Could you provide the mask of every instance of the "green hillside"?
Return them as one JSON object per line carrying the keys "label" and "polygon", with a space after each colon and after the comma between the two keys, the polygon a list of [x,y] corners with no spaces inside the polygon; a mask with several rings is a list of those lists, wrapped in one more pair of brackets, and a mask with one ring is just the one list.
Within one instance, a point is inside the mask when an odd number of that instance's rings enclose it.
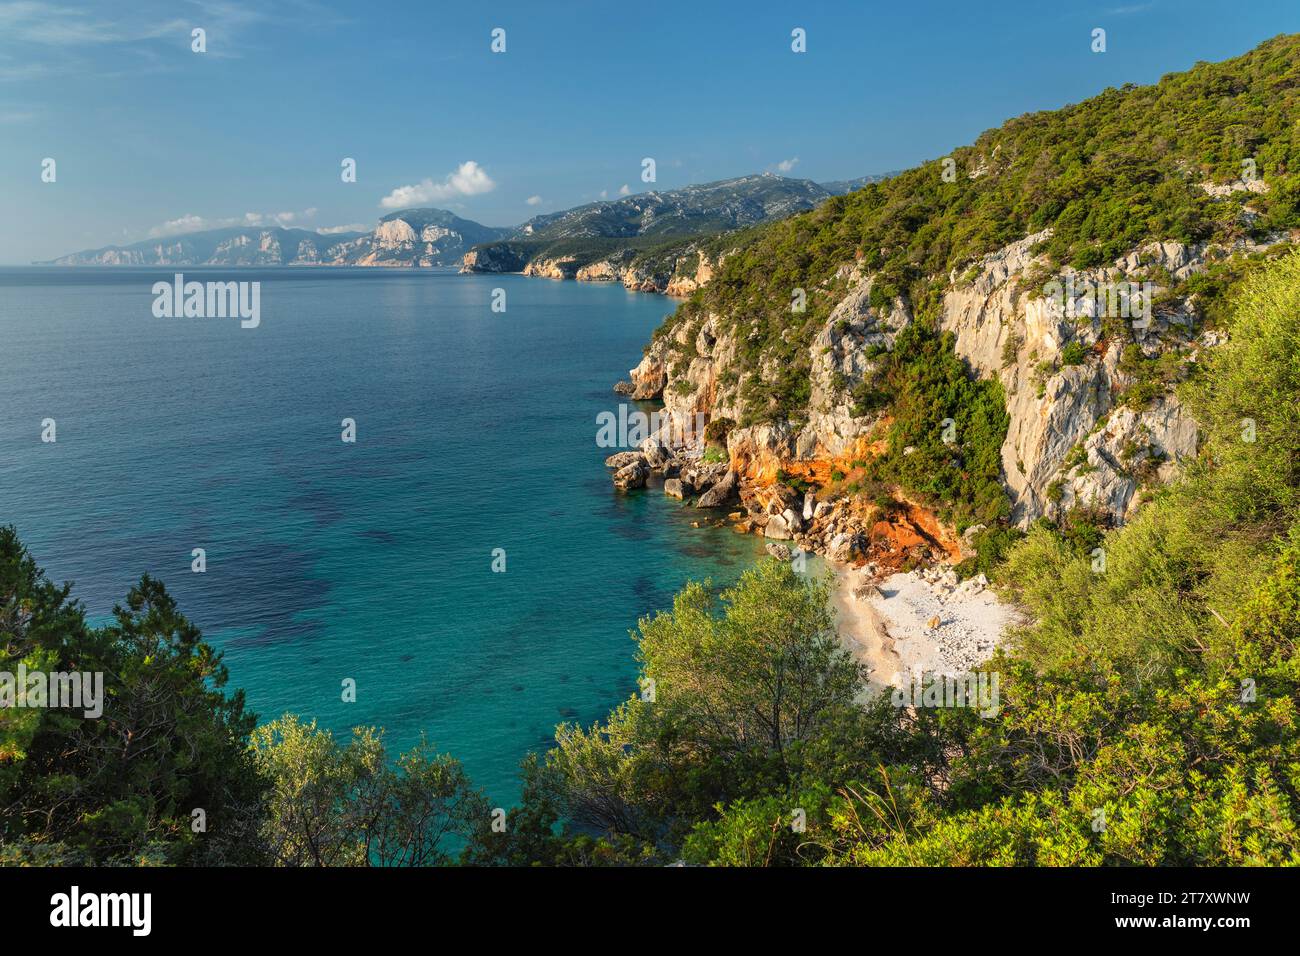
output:
{"label": "green hillside", "polygon": [[[873,289],[873,305],[906,294],[921,318],[933,314],[939,290],[978,257],[1046,228],[1054,231],[1042,249],[1058,265],[1082,268],[1108,263],[1148,239],[1195,241],[1249,236],[1260,239],[1300,225],[1300,36],[1280,36],[1236,59],[1166,76],[1155,86],[1114,89],[1069,108],[1018,117],[950,154],[956,178],[945,182],[943,157],[847,195],[834,197],[813,210],[754,231],[712,282],[694,295],[656,334],[662,336],[711,312],[733,324],[746,323],[746,362],[775,359],[786,373],[745,396],[748,414],[756,420],[799,415],[807,400],[808,344],[844,291],[844,281],[833,278],[842,264],[856,262],[879,276]],[[1210,197],[1198,184],[1237,180],[1249,159],[1270,189],[1264,196],[1243,190],[1223,198]],[[789,303],[793,288],[809,289],[808,311],[792,316]],[[1246,205],[1259,215],[1243,217]]]}

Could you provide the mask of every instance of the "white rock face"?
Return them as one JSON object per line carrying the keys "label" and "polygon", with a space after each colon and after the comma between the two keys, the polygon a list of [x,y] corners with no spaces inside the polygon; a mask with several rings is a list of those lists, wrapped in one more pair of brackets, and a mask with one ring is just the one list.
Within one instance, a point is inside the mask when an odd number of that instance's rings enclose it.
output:
{"label": "white rock face", "polygon": [[378,248],[388,250],[408,248],[416,241],[417,236],[413,228],[401,218],[379,223],[374,232],[374,245]]}
{"label": "white rock face", "polygon": [[[1189,313],[1154,314],[1144,328],[1139,307],[1108,320],[1124,324],[1125,337],[1108,337],[1101,311],[1107,307],[1102,296],[1138,286],[1152,266],[1180,280],[1205,269],[1207,255],[1259,251],[1284,237],[1271,237],[1262,244],[1243,240],[1215,250],[1173,242],[1149,242],[1119,259],[1111,266],[1047,277],[1063,285],[1067,276],[1077,289],[1098,288],[1099,294],[1055,301],[1044,293],[1044,279],[1036,288],[1023,281],[1033,274],[1046,275],[1045,260],[1032,254],[1033,246],[1051,236],[1044,230],[992,253],[961,277],[953,273],[940,318],[941,329],[955,333],[955,350],[980,376],[998,379],[1003,385],[1010,422],[1002,453],[1003,479],[1013,502],[1013,518],[1022,528],[1036,519],[1078,505],[1099,506],[1121,521],[1137,502],[1138,471],[1166,482],[1180,461],[1196,452],[1196,426],[1173,395],[1162,396],[1149,409],[1133,412],[1116,408],[1117,399],[1132,380],[1119,367],[1123,347],[1134,340],[1147,358],[1194,345],[1177,326]],[[1079,443],[1086,444],[1087,464],[1062,473],[1066,458]],[[1084,356],[1076,365],[1060,361],[1067,345]],[[1109,441],[1128,451],[1131,461],[1112,454]],[[1113,412],[1103,432],[1093,435],[1099,420]]]}
{"label": "white rock face", "polygon": [[764,536],[771,539],[782,540],[789,540],[792,536],[790,529],[787,523],[786,518],[782,515],[772,515],[767,521],[764,527]]}
{"label": "white rock face", "polygon": [[902,298],[896,299],[890,312],[882,314],[870,306],[870,293],[874,279],[859,274],[847,293],[831,313],[826,324],[816,335],[810,348],[811,370],[811,388],[808,422],[795,440],[796,455],[803,458],[838,457],[848,452],[855,440],[867,434],[878,421],[878,414],[854,415],[852,390],[879,370],[884,352],[892,348],[897,335],[911,320],[911,314]]}
{"label": "white rock face", "polygon": [[283,262],[280,243],[273,232],[261,231],[255,240],[245,233],[218,243],[212,259],[224,264],[237,265],[277,264]]}
{"label": "white rock face", "polygon": [[[1035,248],[1052,236],[1046,229],[1011,244],[950,275],[939,313],[940,330],[953,333],[956,352],[979,377],[997,379],[1003,389],[1010,424],[1001,450],[1002,478],[1012,502],[1012,518],[1020,527],[1076,506],[1097,507],[1119,522],[1132,513],[1144,481],[1168,481],[1180,462],[1196,452],[1196,425],[1172,394],[1164,394],[1147,409],[1120,408],[1121,397],[1135,383],[1120,357],[1133,344],[1147,360],[1175,351],[1185,361],[1218,339],[1190,337],[1195,298],[1154,311],[1142,307],[1161,291],[1155,276],[1182,280],[1204,270],[1209,259],[1260,251],[1289,237],[1279,234],[1258,243],[1243,239],[1219,245],[1148,242],[1101,268],[1053,273]],[[809,347],[810,383],[806,420],[796,427],[783,420],[731,428],[727,441],[732,466],[749,479],[770,480],[792,463],[868,458],[882,411],[856,415],[852,391],[878,372],[884,354],[914,317],[901,298],[885,312],[869,305],[873,278],[849,263],[824,288],[808,290],[808,296],[825,295],[828,288],[845,288]],[[775,357],[740,360],[746,336],[758,335],[758,326],[709,314],[702,322],[680,324],[672,333],[682,354],[674,356],[670,339],[655,340],[631,376],[634,399],[662,397],[667,411],[676,415],[743,420],[739,397],[753,378],[770,383],[785,371]]]}
{"label": "white rock face", "polygon": [[1008,397],[1009,427],[1002,449],[1004,482],[1012,498],[1014,520],[1023,526],[1044,515],[1048,490],[1061,464],[1074,445],[1082,440],[1111,403],[1110,383],[1104,364],[1090,365],[1068,366],[1048,381],[1041,398],[1028,386],[1020,387]]}
{"label": "white rock face", "polygon": [[1183,460],[1195,454],[1197,446],[1197,425],[1174,395],[1163,395],[1139,412],[1126,407],[1118,409],[1110,415],[1105,425],[1085,440],[1086,463],[1071,468],[1062,483],[1060,502],[1047,504],[1049,516],[1077,506],[1097,507],[1119,517],[1129,517],[1141,500],[1138,494],[1140,477],[1159,483],[1168,483]]}
{"label": "white rock face", "polygon": [[[949,278],[952,284],[944,297],[940,327],[956,335],[955,350],[984,376],[997,375],[1001,370],[1004,344],[1016,329],[1015,319],[1020,311],[1020,292],[1012,281],[1036,261],[1029,252],[1034,245],[1050,236],[1049,229],[1023,239],[985,257],[973,278],[965,281],[955,273]],[[1025,331],[1036,341],[1051,329],[1045,314],[1034,316],[1033,327]]]}
{"label": "white rock face", "polygon": [[1208,195],[1218,198],[1222,198],[1237,192],[1245,191],[1256,194],[1263,194],[1269,191],[1268,183],[1261,179],[1243,179],[1220,185],[1209,181],[1198,184]]}

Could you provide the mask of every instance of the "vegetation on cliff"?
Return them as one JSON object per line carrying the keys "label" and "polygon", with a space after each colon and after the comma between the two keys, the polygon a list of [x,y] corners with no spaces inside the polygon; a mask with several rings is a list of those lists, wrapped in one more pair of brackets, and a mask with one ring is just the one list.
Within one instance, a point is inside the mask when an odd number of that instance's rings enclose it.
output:
{"label": "vegetation on cliff", "polygon": [[[9,527],[0,530],[0,673],[99,673],[103,675],[102,716],[87,716],[84,710],[10,706],[0,709],[0,862],[104,864],[244,864],[260,862],[251,840],[256,834],[265,787],[246,745],[256,719],[244,710],[243,692],[224,693],[228,674],[220,659],[179,611],[161,583],[146,575],[115,611],[112,625],[91,628],[68,589],[49,582]],[[202,809],[207,834],[195,834],[193,812]]]}
{"label": "vegetation on cliff", "polygon": [[[1281,36],[1234,60],[1195,67],[1148,87],[1124,86],[1065,109],[1019,116],[945,157],[826,202],[815,209],[749,233],[712,282],[683,304],[656,334],[667,338],[681,325],[715,314],[740,333],[746,369],[772,369],[771,377],[758,377],[740,392],[747,419],[799,418],[808,403],[809,344],[845,291],[844,263],[876,275],[871,304],[886,310],[897,296],[906,296],[919,318],[935,318],[941,288],[979,257],[1049,227],[1053,232],[1040,249],[1058,266],[1085,268],[1107,264],[1149,239],[1193,242],[1249,236],[1259,240],[1300,224],[1300,138],[1300,37]],[[1248,160],[1269,189],[1263,194],[1244,190],[1213,198],[1200,184],[1236,181],[1249,172]],[[1232,277],[1219,281],[1199,280],[1185,290],[1213,300]],[[794,289],[807,290],[807,311],[794,314],[790,306]],[[944,158],[953,161],[946,177]]]}

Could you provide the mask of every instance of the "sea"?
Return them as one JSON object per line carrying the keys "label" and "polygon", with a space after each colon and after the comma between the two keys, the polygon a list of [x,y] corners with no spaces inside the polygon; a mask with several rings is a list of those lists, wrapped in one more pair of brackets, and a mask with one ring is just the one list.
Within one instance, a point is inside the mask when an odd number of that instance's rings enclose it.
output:
{"label": "sea", "polygon": [[[11,524],[51,579],[70,582],[92,621],[101,624],[145,572],[163,581],[183,612],[224,655],[231,679],[263,722],[291,713],[346,737],[353,726],[380,726],[392,756],[424,739],[458,758],[495,807],[518,800],[520,759],[551,746],[558,722],[591,725],[637,689],[634,631],[640,618],[670,608],[674,594],[692,579],[726,587],[762,554],[759,540],[711,525],[702,513],[655,490],[615,492],[598,441],[598,416],[626,402],[610,387],[632,367],[674,301],[616,286],[444,271],[316,268],[31,268],[0,268],[0,524]],[[179,273],[189,282],[259,282],[256,327],[235,317],[159,317],[157,286]]]}

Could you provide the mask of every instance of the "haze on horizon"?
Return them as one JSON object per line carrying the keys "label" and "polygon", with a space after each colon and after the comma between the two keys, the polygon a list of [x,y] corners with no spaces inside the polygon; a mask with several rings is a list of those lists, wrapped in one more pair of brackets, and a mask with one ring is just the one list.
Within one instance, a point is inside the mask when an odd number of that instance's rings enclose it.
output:
{"label": "haze on horizon", "polygon": [[[286,0],[273,11],[243,0],[141,0],[128,11],[112,3],[15,0],[0,3],[0,262],[18,266],[84,249],[230,225],[281,225],[312,229],[372,228],[379,216],[408,206],[435,205],[486,225],[509,226],[541,213],[652,188],[667,189],[765,171],[824,182],[914,166],[1024,112],[1058,107],[1125,83],[1149,83],[1198,61],[1237,57],[1273,34],[1300,30],[1300,8],[1276,0],[1229,8],[1209,0],[1079,2],[1064,10],[1018,0],[990,9],[961,3],[760,5],[735,11],[674,2],[616,8],[581,2],[562,18],[525,3],[442,9],[404,0],[361,10],[334,0]],[[640,181],[642,158],[656,159],[657,182]],[[1106,53],[1090,52],[1091,30],[1107,31]],[[342,182],[339,163],[356,159],[357,182]],[[790,50],[794,28],[806,30],[807,53]],[[56,159],[57,181],[41,182],[42,160]],[[506,52],[492,52],[492,30],[505,29]],[[193,52],[193,29],[205,30],[206,52]]]}

